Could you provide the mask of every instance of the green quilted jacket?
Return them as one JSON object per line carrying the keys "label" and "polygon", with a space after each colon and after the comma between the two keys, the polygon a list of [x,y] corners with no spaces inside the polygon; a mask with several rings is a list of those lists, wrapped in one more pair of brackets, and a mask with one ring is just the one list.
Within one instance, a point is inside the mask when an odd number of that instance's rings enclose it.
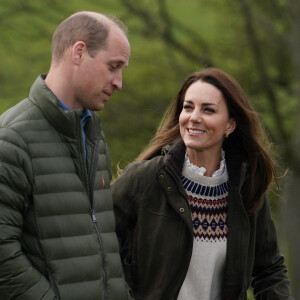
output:
{"label": "green quilted jacket", "polygon": [[7,111],[0,118],[0,299],[36,300],[40,299],[81,300],[128,299],[128,293],[125,286],[119,254],[118,242],[115,233],[115,226],[110,189],[110,158],[101,128],[99,117],[95,112],[85,126],[87,159],[85,159],[80,120],[82,110],[63,111],[58,100],[45,84],[43,79],[40,75],[31,88],[29,97]]}

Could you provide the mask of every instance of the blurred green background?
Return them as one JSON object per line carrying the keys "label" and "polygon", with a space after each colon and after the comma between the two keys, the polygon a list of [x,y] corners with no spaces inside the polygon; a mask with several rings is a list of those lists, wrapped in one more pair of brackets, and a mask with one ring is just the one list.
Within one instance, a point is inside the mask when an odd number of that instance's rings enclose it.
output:
{"label": "blurred green background", "polygon": [[50,65],[52,35],[57,25],[72,13],[82,10],[90,10],[117,15],[128,27],[132,53],[129,65],[123,73],[123,90],[115,93],[100,114],[104,130],[112,158],[112,166],[114,173],[117,163],[123,168],[138,155],[153,135],[165,109],[178,90],[184,79],[192,72],[211,66],[221,68],[236,78],[241,84],[253,105],[257,109],[274,146],[278,159],[279,175],[283,175],[286,169],[290,172],[281,181],[282,189],[275,193],[270,191],[269,195],[280,238],[281,251],[286,257],[295,298],[299,295],[295,282],[299,279],[298,236],[299,221],[300,175],[299,133],[300,99],[299,91],[300,69],[299,15],[300,11],[298,0],[185,0],[101,0],[59,0],[1,0],[0,5],[0,88],[0,113],[27,96],[32,83],[40,73],[47,73]]}

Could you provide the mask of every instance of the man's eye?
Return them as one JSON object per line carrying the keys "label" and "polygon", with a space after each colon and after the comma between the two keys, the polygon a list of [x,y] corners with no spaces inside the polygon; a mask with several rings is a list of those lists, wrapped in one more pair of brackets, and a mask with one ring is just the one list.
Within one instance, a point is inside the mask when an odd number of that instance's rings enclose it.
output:
{"label": "man's eye", "polygon": [[110,65],[110,70],[113,71],[117,69],[119,67],[116,65]]}

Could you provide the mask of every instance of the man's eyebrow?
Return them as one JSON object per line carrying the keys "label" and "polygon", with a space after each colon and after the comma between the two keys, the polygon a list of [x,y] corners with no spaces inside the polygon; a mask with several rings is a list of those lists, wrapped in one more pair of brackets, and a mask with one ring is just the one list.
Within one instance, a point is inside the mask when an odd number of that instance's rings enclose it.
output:
{"label": "man's eyebrow", "polygon": [[120,65],[128,66],[129,62],[130,61],[117,60],[113,60],[109,63],[114,63]]}

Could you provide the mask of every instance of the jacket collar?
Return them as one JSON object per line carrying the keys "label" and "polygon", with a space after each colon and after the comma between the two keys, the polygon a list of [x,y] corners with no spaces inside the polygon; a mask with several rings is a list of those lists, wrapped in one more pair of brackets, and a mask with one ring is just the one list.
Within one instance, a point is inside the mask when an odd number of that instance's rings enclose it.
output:
{"label": "jacket collar", "polygon": [[186,147],[182,139],[178,140],[174,145],[170,145],[166,147],[164,147],[162,151],[164,153],[165,151],[166,155],[164,162],[167,168],[172,171],[172,173],[176,175],[179,179],[181,178],[182,170],[184,162]]}
{"label": "jacket collar", "polygon": [[[230,181],[230,184],[241,188],[246,178],[246,175],[248,164],[246,161],[245,157],[239,148],[231,147],[227,147],[224,149],[225,153],[225,159]],[[175,144],[166,146],[162,149],[162,153],[166,155],[164,162],[167,168],[171,170],[179,179],[181,178],[182,170],[184,162],[186,147],[182,139],[179,139]]]}
{"label": "jacket collar", "polygon": [[[78,134],[78,126],[80,126],[80,118],[83,112],[83,109],[76,109],[68,111],[63,109],[58,99],[57,98],[44,82],[46,75],[40,75],[36,80],[32,86],[30,91],[29,98],[33,103],[39,106],[45,117],[48,121],[56,130],[62,134],[71,138],[75,138]],[[91,121],[98,123],[99,126],[92,126],[88,120],[86,128],[86,135],[92,139],[99,135],[101,130],[100,125],[100,119],[97,114],[92,112],[92,116]]]}

